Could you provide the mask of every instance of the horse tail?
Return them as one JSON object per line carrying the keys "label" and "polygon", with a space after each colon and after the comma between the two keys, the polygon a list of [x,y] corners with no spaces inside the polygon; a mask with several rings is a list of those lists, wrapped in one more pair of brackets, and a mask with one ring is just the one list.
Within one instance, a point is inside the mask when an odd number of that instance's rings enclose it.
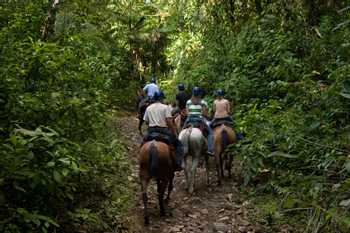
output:
{"label": "horse tail", "polygon": [[228,133],[225,129],[224,127],[221,133],[222,141],[221,140],[222,144],[222,150],[224,151],[229,144],[229,137]]}
{"label": "horse tail", "polygon": [[151,142],[149,150],[149,172],[152,177],[153,177],[157,176],[158,172],[158,164],[159,166],[158,157],[158,153],[157,148],[154,143],[155,142]]}
{"label": "horse tail", "polygon": [[192,127],[189,127],[188,130],[188,135],[186,143],[187,145],[187,152],[190,153],[190,139],[192,132]]}

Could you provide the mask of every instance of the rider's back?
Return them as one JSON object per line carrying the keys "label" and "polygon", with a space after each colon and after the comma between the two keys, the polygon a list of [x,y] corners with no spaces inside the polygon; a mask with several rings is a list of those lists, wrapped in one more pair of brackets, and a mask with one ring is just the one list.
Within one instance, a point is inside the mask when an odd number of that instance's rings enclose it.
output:
{"label": "rider's back", "polygon": [[214,101],[215,109],[215,113],[214,117],[217,118],[221,118],[228,117],[229,115],[229,101],[225,99],[217,99]]}
{"label": "rider's back", "polygon": [[159,91],[160,90],[158,86],[154,83],[150,83],[146,85],[143,90],[144,90],[145,94],[146,93],[148,97],[153,97],[155,93]]}
{"label": "rider's back", "polygon": [[185,108],[186,108],[186,104],[189,98],[190,98],[188,94],[184,91],[180,91],[176,96],[176,100],[178,101],[178,106],[180,109],[181,110]]}
{"label": "rider's back", "polygon": [[167,124],[166,119],[171,117],[171,112],[168,106],[159,102],[156,102],[147,107],[144,118],[149,124],[149,127],[167,127]]}
{"label": "rider's back", "polygon": [[187,101],[186,106],[188,110],[188,111],[187,115],[190,117],[202,117],[203,113],[203,106],[207,106],[207,103],[203,100],[201,100],[197,103],[193,102],[191,99]]}

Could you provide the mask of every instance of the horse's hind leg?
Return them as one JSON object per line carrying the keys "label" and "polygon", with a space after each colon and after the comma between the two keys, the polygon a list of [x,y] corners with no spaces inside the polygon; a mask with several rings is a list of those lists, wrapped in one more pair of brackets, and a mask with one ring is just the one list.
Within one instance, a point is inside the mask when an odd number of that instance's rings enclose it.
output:
{"label": "horse's hind leg", "polygon": [[170,196],[173,189],[173,183],[174,177],[174,173],[172,173],[170,178],[169,181],[168,188],[168,192],[166,200],[168,202],[170,200]]}
{"label": "horse's hind leg", "polygon": [[158,178],[157,182],[157,186],[158,198],[160,209],[160,214],[161,216],[165,216],[164,199],[163,201],[165,191],[168,184],[168,180],[159,180]]}
{"label": "horse's hind leg", "polygon": [[222,152],[219,157],[220,159],[220,167],[221,177],[224,178],[224,161],[225,161],[223,157],[224,155]]}
{"label": "horse's hind leg", "polygon": [[143,135],[142,128],[143,123],[143,119],[140,118],[139,121],[138,129],[141,136]]}
{"label": "horse's hind leg", "polygon": [[194,191],[194,187],[196,172],[198,166],[199,160],[198,156],[197,155],[194,159],[193,157],[192,166],[190,170],[190,175],[189,179],[190,183],[189,186],[189,190],[188,190],[191,195]]}
{"label": "horse's hind leg", "polygon": [[185,171],[186,186],[186,190],[189,190],[190,184],[191,172],[191,168],[192,160],[191,162],[192,157],[187,155],[185,158],[184,163],[185,161],[185,169],[184,173]]}
{"label": "horse's hind leg", "polygon": [[144,207],[144,221],[145,225],[147,225],[149,224],[149,220],[148,205],[147,189],[149,180],[145,178],[141,177],[140,176],[141,180],[141,188],[143,201]]}
{"label": "horse's hind leg", "polygon": [[217,175],[217,179],[219,180],[217,180],[219,187],[221,184],[221,180],[222,178],[221,173],[220,169],[221,171],[221,166],[220,162],[221,164],[220,159],[221,161],[220,151],[215,151],[215,160]]}
{"label": "horse's hind leg", "polygon": [[206,172],[205,170],[206,178],[206,184],[208,187],[210,183],[209,176],[209,157],[207,153],[205,153],[205,162]]}
{"label": "horse's hind leg", "polygon": [[231,171],[232,168],[233,156],[229,154],[226,155],[229,157],[226,161],[226,168],[228,172],[228,176],[231,180],[232,176]]}

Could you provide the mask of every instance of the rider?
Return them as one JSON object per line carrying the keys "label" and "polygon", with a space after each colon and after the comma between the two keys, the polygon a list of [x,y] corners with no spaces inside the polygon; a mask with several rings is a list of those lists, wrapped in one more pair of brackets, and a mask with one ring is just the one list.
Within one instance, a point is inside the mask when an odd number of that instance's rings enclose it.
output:
{"label": "rider", "polygon": [[145,98],[145,94],[144,94],[142,86],[141,85],[138,91],[138,94],[136,98],[136,106],[138,114],[139,124],[138,128],[141,133],[143,121],[143,116],[148,104],[147,102],[147,98]]}
{"label": "rider", "polygon": [[179,83],[177,87],[178,87],[178,92],[176,96],[177,105],[181,111],[185,109],[186,109],[186,103],[190,98],[190,97],[185,91],[185,85],[183,83]]}
{"label": "rider", "polygon": [[181,142],[177,139],[176,135],[176,131],[171,114],[170,109],[167,105],[163,104],[162,101],[164,98],[164,94],[160,91],[156,91],[153,97],[153,102],[146,110],[144,117],[144,121],[148,124],[149,128],[148,127],[146,138],[145,136],[145,141],[152,140],[152,134],[157,133],[163,135],[169,139],[169,143],[175,147],[175,171],[181,171],[181,166],[183,154],[183,150]]}
{"label": "rider", "polygon": [[213,112],[215,112],[213,121],[211,122],[211,126],[213,127],[217,126],[215,124],[219,122],[227,122],[231,124],[233,124],[233,120],[231,116],[230,115],[231,108],[230,103],[227,99],[224,98],[225,93],[223,89],[218,89],[216,92],[216,98],[213,104]]}
{"label": "rider", "polygon": [[185,126],[190,123],[203,123],[203,124],[206,128],[208,132],[208,149],[207,153],[211,155],[213,155],[213,146],[212,131],[210,126],[209,125],[209,121],[208,121],[203,117],[208,117],[208,106],[207,102],[201,99],[202,92],[201,88],[197,87],[194,87],[192,91],[192,97],[186,102],[186,106],[187,118],[185,124]]}
{"label": "rider", "polygon": [[181,120],[180,123],[181,127],[182,127],[186,118],[186,103],[190,98],[190,97],[185,91],[185,86],[182,82],[177,85],[178,89],[178,93],[176,95],[176,103],[177,107],[174,109],[173,114],[174,116],[178,114],[182,115],[181,116]]}
{"label": "rider", "polygon": [[156,76],[154,75],[152,75],[151,79],[149,84],[146,85],[143,89],[143,90],[145,94],[148,98],[148,100],[152,100],[153,97],[155,93],[160,91],[160,90],[157,84],[156,83]]}

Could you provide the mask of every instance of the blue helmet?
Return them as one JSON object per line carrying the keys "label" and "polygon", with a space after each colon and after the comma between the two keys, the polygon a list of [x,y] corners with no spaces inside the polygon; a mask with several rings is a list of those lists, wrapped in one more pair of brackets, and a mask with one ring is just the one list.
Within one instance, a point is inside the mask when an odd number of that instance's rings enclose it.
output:
{"label": "blue helmet", "polygon": [[202,91],[200,87],[194,87],[192,90],[192,95],[196,97],[198,97],[202,95]]}
{"label": "blue helmet", "polygon": [[153,100],[158,101],[159,101],[165,98],[165,96],[163,92],[162,91],[158,91],[154,93]]}
{"label": "blue helmet", "polygon": [[156,79],[157,80],[155,75],[152,75],[151,78],[150,82],[152,83],[156,83]]}
{"label": "blue helmet", "polygon": [[183,83],[179,83],[177,86],[179,91],[184,91],[185,89],[185,85]]}
{"label": "blue helmet", "polygon": [[224,96],[225,95],[225,91],[224,90],[220,88],[221,89],[216,90],[216,95],[219,96]]}

